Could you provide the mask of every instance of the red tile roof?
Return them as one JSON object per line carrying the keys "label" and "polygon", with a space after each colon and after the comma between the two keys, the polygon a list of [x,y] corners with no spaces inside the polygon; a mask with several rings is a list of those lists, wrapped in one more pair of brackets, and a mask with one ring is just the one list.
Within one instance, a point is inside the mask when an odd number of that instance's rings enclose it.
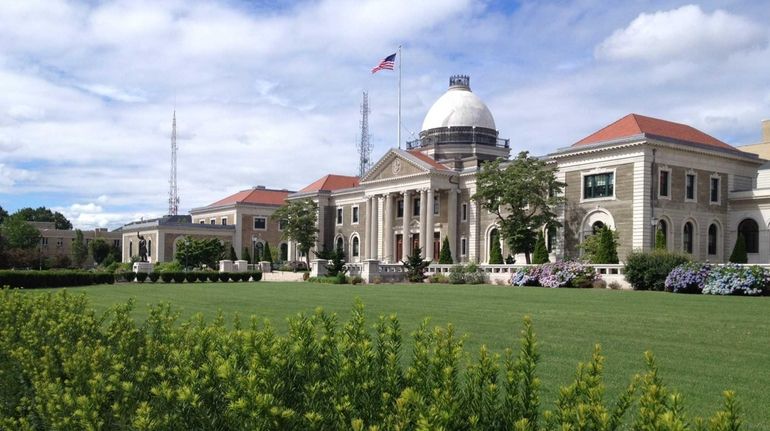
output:
{"label": "red tile roof", "polygon": [[642,134],[652,138],[656,137],[665,138],[731,151],[739,151],[734,147],[688,125],[635,114],[630,114],[622,118],[575,143],[573,147],[609,141]]}
{"label": "red tile roof", "polygon": [[418,150],[408,150],[407,152],[413,156],[414,156],[420,160],[427,163],[436,169],[441,170],[448,170],[447,167],[439,163],[429,156],[423,153]]}
{"label": "red tile roof", "polygon": [[235,204],[236,203],[260,204],[267,205],[283,205],[286,198],[291,192],[286,190],[276,190],[260,188],[251,188],[253,189],[243,190],[209,205],[207,207],[216,207]]}
{"label": "red tile roof", "polygon": [[342,189],[355,187],[359,185],[359,178],[356,176],[347,176],[331,174],[328,174],[300,190],[300,192],[310,192],[323,190],[328,191],[332,191]]}

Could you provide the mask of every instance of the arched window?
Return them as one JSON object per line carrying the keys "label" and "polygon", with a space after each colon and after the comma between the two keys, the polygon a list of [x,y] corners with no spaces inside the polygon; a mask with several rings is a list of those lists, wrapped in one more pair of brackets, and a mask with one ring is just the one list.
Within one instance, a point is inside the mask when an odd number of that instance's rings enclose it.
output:
{"label": "arched window", "polygon": [[667,238],[667,233],[668,229],[667,222],[664,220],[660,220],[658,224],[658,231],[662,233],[658,236],[656,236],[656,246],[658,245],[657,242],[657,238],[660,237],[662,238],[662,245],[666,248],[668,243]]}
{"label": "arched window", "polygon": [[344,250],[344,246],[343,239],[342,237],[338,237],[336,241],[336,243],[335,247],[337,251],[341,251]]}
{"label": "arched window", "polygon": [[286,243],[281,243],[280,246],[280,258],[283,262],[288,260],[288,244]]}
{"label": "arched window", "polygon": [[683,230],[683,251],[689,253],[693,253],[693,245],[694,227],[691,222],[685,222]]}
{"label": "arched window", "polygon": [[352,240],[352,254],[351,252],[352,257],[359,257],[359,251],[360,253],[359,246],[359,238],[355,235]]}
{"label": "arched window", "polygon": [[752,219],[746,219],[742,220],[738,227],[738,234],[742,235],[744,238],[746,246],[746,253],[758,253],[759,243],[759,239],[758,237],[759,231],[757,223]]}
{"label": "arched window", "polygon": [[708,255],[717,255],[717,235],[718,229],[716,224],[710,224],[708,231]]}
{"label": "arched window", "polygon": [[596,234],[600,229],[604,228],[605,224],[601,221],[597,221],[592,224],[592,234]]}
{"label": "arched window", "polygon": [[254,258],[255,262],[258,262],[264,260],[263,258],[264,250],[264,244],[261,242],[256,242],[254,246]]}
{"label": "arched window", "polygon": [[549,226],[546,233],[547,235],[547,241],[546,243],[547,249],[549,253],[553,252],[556,242],[556,228],[552,226]]}

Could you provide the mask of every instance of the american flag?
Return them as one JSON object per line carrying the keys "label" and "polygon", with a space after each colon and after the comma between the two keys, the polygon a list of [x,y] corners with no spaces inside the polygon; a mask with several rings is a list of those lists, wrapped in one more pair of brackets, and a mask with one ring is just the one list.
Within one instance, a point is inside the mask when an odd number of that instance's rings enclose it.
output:
{"label": "american flag", "polygon": [[371,70],[372,74],[384,69],[389,70],[393,70],[395,61],[396,53],[394,53],[381,60],[379,64]]}

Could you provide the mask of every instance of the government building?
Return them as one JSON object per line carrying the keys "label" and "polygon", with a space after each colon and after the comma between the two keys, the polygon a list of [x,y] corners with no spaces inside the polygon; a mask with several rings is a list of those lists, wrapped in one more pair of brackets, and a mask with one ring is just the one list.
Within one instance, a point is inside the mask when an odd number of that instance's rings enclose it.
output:
{"label": "government building", "polygon": [[[437,260],[442,242],[447,237],[455,262],[488,263],[492,240],[501,241],[503,254],[523,263],[523,256],[514,256],[497,234],[496,218],[471,199],[476,191],[476,176],[484,162],[511,157],[511,140],[499,136],[494,117],[484,102],[471,91],[469,76],[451,76],[447,90],[426,113],[418,139],[387,151],[362,177],[328,174],[298,191],[268,189],[260,186],[225,197],[207,206],[190,210],[190,214],[131,223],[122,228],[123,257],[126,261],[136,254],[138,234],[146,238],[150,262],[172,261],[177,243],[186,237],[219,238],[242,258],[247,249],[250,256],[261,256],[268,243],[278,261],[304,261],[295,244],[284,238],[281,223],[269,216],[286,201],[309,198],[318,204],[318,240],[313,249],[343,249],[349,262],[376,261],[395,264],[420,247],[426,260]],[[698,261],[726,262],[740,232],[745,238],[750,263],[770,263],[770,166],[764,158],[770,158],[770,121],[762,122],[762,143],[738,148],[687,125],[631,113],[566,147],[540,157],[556,166],[558,179],[564,182],[566,203],[557,209],[562,227],[542,226],[551,260],[581,257],[580,243],[601,225],[618,231],[620,260],[633,250],[652,250],[657,232],[662,231],[668,250],[689,253]],[[515,154],[528,148],[514,148]]]}

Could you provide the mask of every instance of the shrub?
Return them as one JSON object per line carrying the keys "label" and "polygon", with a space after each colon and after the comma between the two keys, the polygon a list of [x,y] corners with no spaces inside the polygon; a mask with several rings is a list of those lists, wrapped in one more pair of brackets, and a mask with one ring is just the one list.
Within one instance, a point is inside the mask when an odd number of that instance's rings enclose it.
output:
{"label": "shrub", "polygon": [[309,277],[307,281],[310,282],[324,284],[347,284],[347,279],[344,275],[340,276],[329,276]]}
{"label": "shrub", "polygon": [[663,250],[655,250],[651,252],[633,252],[626,258],[625,271],[626,280],[632,285],[635,290],[655,290],[662,291],[665,287],[665,281],[669,273],[676,267],[682,264],[689,262],[689,257],[681,254],[673,253]]}
{"label": "shrub", "polygon": [[185,280],[190,283],[194,283],[198,278],[198,274],[194,272],[189,272],[185,274]]}
{"label": "shrub", "polygon": [[349,278],[349,283],[353,285],[363,284],[364,281],[362,277],[357,275]]}
{"label": "shrub", "polygon": [[463,265],[455,265],[450,268],[449,275],[448,279],[451,284],[465,284],[465,271]]}
{"label": "shrub", "polygon": [[503,259],[499,236],[498,234],[493,233],[490,237],[489,264],[503,264]]}
{"label": "shrub", "polygon": [[218,272],[218,277],[219,281],[223,282],[227,282],[231,280],[230,279],[231,274],[228,272],[220,272],[219,274]]}
{"label": "shrub", "polygon": [[250,273],[251,279],[253,282],[257,282],[261,280],[262,278],[262,272],[256,271]]}
{"label": "shrub", "polygon": [[430,262],[424,261],[421,255],[421,248],[416,247],[411,255],[406,258],[408,259],[402,262],[407,272],[407,279],[411,282],[422,282],[425,278],[425,269],[429,266]]}
{"label": "shrub", "polygon": [[202,272],[204,271],[196,273],[197,279],[200,282],[206,282],[209,276],[207,272]]}
{"label": "shrub", "polygon": [[82,286],[98,284],[113,284],[115,281],[115,276],[107,272],[95,272],[60,270],[28,271],[5,270],[0,272],[0,286],[5,286],[13,288],[22,288],[26,289]]}
{"label": "shrub", "polygon": [[137,272],[136,275],[136,281],[138,281],[140,283],[144,283],[148,276],[148,273],[144,272]]}
{"label": "shrub", "polygon": [[548,263],[534,267],[523,268],[512,274],[511,281],[513,285],[520,286],[525,286],[538,285],[551,288],[559,288],[568,287],[575,288],[592,287],[592,283],[598,278],[593,267],[577,261],[558,261],[560,262]]}
{"label": "shrub", "polygon": [[160,274],[161,278],[164,283],[170,283],[172,280],[173,282],[173,277],[174,273],[170,272],[161,272]]}
{"label": "shrub", "polygon": [[445,275],[442,273],[437,273],[428,277],[429,282],[431,283],[442,284],[449,283],[449,277]]}
{"label": "shrub", "polygon": [[[85,295],[57,294],[25,295],[8,291],[0,293],[0,348],[3,372],[13,372],[13,378],[4,378],[0,398],[0,419],[3,429],[93,429],[105,427],[109,429],[336,430],[340,429],[511,430],[741,430],[742,417],[734,392],[724,392],[724,403],[708,422],[686,416],[681,396],[667,387],[650,352],[645,354],[646,369],[631,378],[628,387],[615,396],[608,395],[603,378],[604,357],[598,345],[589,360],[578,365],[573,380],[563,387],[542,388],[538,370],[541,354],[530,318],[525,318],[519,340],[502,357],[482,346],[476,354],[468,353],[452,325],[432,328],[424,321],[406,343],[397,316],[380,316],[372,331],[361,303],[355,304],[346,323],[338,323],[336,316],[320,311],[290,317],[287,331],[279,331],[269,324],[228,327],[221,318],[209,323],[199,318],[180,324],[177,313],[167,305],[154,306],[144,322],[132,318],[133,302],[115,307],[101,316],[91,309]],[[550,410],[541,405],[542,392],[558,394]]]}
{"label": "shrub", "polygon": [[653,247],[657,250],[665,250],[667,249],[666,238],[665,234],[662,229],[658,229],[656,232],[655,239],[655,247]]}
{"label": "shrub", "polygon": [[135,273],[132,271],[124,271],[120,273],[120,278],[122,281],[129,282],[133,282],[135,278]]}
{"label": "shrub", "polygon": [[748,263],[748,258],[746,248],[745,238],[740,232],[737,237],[735,245],[733,250],[729,258],[729,262],[736,263]]}
{"label": "shrub", "polygon": [[219,280],[219,273],[214,271],[213,271],[206,273],[207,277],[210,282],[218,282]]}
{"label": "shrub", "polygon": [[706,279],[703,288],[703,294],[728,295],[746,295],[755,296],[767,293],[770,282],[770,271],[757,266],[743,266],[731,263],[726,265],[712,268]]}
{"label": "shrub", "polygon": [[469,263],[471,264],[466,265],[463,272],[464,272],[465,284],[484,284],[486,280],[485,273],[481,272],[479,266],[473,263]]}
{"label": "shrub", "polygon": [[536,240],[532,260],[532,264],[543,264],[549,262],[549,254],[545,243],[545,239],[543,233],[539,232]]}
{"label": "shrub", "polygon": [[335,276],[339,274],[343,274],[343,275],[347,272],[347,268],[345,266],[345,255],[344,250],[336,249],[328,253],[330,258],[330,262],[326,267],[329,276]]}
{"label": "shrub", "polygon": [[616,264],[619,262],[617,252],[617,244],[618,236],[617,231],[613,230],[606,226],[602,226],[594,235],[588,235],[580,246],[584,253],[585,257],[590,263],[599,264]]}
{"label": "shrub", "polygon": [[439,264],[454,264],[451,252],[450,244],[449,243],[448,236],[445,236],[444,240],[443,240],[440,252],[439,260]]}
{"label": "shrub", "polygon": [[155,264],[154,270],[158,272],[176,272],[181,271],[184,269],[180,263],[176,261],[170,262],[163,262]]}
{"label": "shrub", "polygon": [[154,271],[150,273],[149,272],[149,277],[150,281],[154,283],[155,282],[160,278],[160,273],[155,271]]}
{"label": "shrub", "polygon": [[539,272],[537,267],[533,266],[526,267],[522,267],[516,270],[512,275],[511,280],[511,284],[515,286],[538,286],[538,276]]}
{"label": "shrub", "polygon": [[183,272],[179,271],[181,272],[174,272],[172,273],[172,277],[175,283],[183,283],[186,278],[187,274],[188,273]]}
{"label": "shrub", "polygon": [[711,268],[709,264],[691,263],[685,263],[674,268],[668,275],[665,281],[665,290],[670,292],[679,293],[701,293],[705,282]]}

